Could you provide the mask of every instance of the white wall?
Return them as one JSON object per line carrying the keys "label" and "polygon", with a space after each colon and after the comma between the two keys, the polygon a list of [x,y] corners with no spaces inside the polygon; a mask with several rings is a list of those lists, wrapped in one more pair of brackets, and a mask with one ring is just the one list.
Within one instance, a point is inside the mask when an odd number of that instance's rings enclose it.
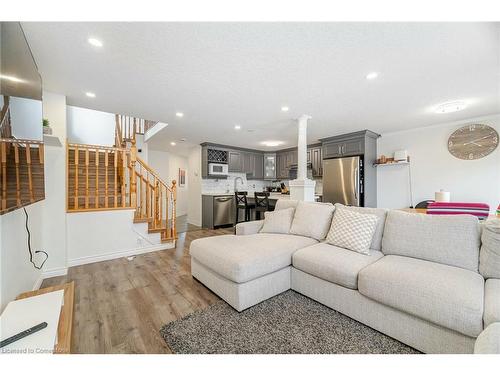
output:
{"label": "white wall", "polygon": [[[378,141],[378,155],[392,156],[395,150],[406,149],[411,159],[411,168],[414,204],[427,199],[434,199],[434,192],[442,189],[451,192],[451,200],[459,202],[481,202],[488,203],[493,212],[500,202],[500,147],[487,157],[474,161],[456,159],[447,151],[447,141],[450,134],[461,126],[473,123],[480,123],[490,125],[500,132],[500,115],[496,115],[457,122],[399,132],[384,134]],[[408,166],[378,167],[378,207],[395,208],[409,207],[410,203],[408,177]]]}
{"label": "white wall", "polygon": [[201,146],[196,145],[189,154],[188,159],[187,179],[189,186],[187,193],[188,207],[188,222],[193,225],[201,226],[201,222],[202,190],[201,165]]}
{"label": "white wall", "polygon": [[[138,155],[141,159],[147,163],[148,163],[149,158],[148,153],[148,145],[144,140],[144,135],[141,135],[137,134],[136,137],[136,146],[138,150]],[[140,149],[141,151],[140,153],[139,151]]]}
{"label": "white wall", "polygon": [[[185,169],[188,174],[189,174],[189,167],[188,158],[168,152],[153,150],[148,150],[148,163],[160,176],[170,187],[172,179],[178,181],[178,176],[179,168]],[[177,216],[186,215],[188,214],[189,188],[189,176],[187,175],[185,188],[178,187],[177,192],[177,202],[176,209]]]}
{"label": "white wall", "polygon": [[67,106],[67,134],[69,142],[76,143],[110,146],[114,145],[115,141],[115,115],[111,113],[97,111],[73,106]]}
{"label": "white wall", "polygon": [[[0,256],[1,260],[0,293],[0,311],[3,311],[7,303],[13,300],[20,293],[31,290],[39,283],[41,275],[41,271],[34,268],[29,261],[29,256],[27,244],[27,233],[25,227],[25,215],[23,209],[18,209],[14,211],[0,216]],[[31,234],[31,245],[33,252],[37,250],[44,250],[42,236],[43,232],[42,227],[43,219],[44,201],[41,201],[25,207],[29,216],[29,227]],[[39,266],[44,258],[43,254],[34,255],[34,259]]]}
{"label": "white wall", "polygon": [[172,247],[171,243],[160,245],[160,234],[148,235],[147,230],[147,223],[133,224],[134,208],[125,210],[119,210],[73,213],[67,214],[67,242],[68,264],[70,266],[114,258],[128,252],[139,253],[141,249],[148,250],[155,246],[166,248]]}
{"label": "white wall", "polygon": [[42,102],[38,100],[14,97],[10,97],[10,103],[11,123],[13,136],[19,139],[42,140],[43,129],[42,128]]}
{"label": "white wall", "polygon": [[44,91],[43,95],[43,105],[44,117],[50,121],[50,125],[53,130],[53,137],[45,137],[45,208],[43,212],[43,244],[44,248],[50,255],[43,273],[54,275],[63,274],[67,271],[66,215],[66,150],[65,146],[66,138],[66,96]]}

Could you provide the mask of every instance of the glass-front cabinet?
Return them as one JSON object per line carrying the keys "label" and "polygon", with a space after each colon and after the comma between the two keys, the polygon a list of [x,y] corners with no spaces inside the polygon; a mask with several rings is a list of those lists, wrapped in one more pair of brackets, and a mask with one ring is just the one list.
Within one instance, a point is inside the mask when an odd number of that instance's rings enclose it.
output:
{"label": "glass-front cabinet", "polygon": [[264,179],[267,179],[272,180],[276,179],[276,154],[272,153],[274,154],[264,154]]}

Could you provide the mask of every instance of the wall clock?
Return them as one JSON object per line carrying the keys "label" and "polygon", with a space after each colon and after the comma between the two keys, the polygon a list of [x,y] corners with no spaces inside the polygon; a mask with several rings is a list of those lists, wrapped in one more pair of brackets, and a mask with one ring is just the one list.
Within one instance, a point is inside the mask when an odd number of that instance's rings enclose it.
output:
{"label": "wall clock", "polygon": [[490,154],[497,148],[499,141],[499,136],[496,130],[488,125],[478,124],[472,124],[461,127],[451,134],[448,140],[448,149],[451,154],[459,159],[468,160],[474,160],[482,158]]}

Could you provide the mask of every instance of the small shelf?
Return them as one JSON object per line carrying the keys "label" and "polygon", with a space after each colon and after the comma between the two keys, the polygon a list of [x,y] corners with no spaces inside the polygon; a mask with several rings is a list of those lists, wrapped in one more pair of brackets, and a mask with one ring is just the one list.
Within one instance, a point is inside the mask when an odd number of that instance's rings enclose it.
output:
{"label": "small shelf", "polygon": [[407,165],[411,163],[408,161],[400,161],[402,162],[397,162],[379,163],[374,163],[373,166],[375,167],[390,166],[403,165]]}

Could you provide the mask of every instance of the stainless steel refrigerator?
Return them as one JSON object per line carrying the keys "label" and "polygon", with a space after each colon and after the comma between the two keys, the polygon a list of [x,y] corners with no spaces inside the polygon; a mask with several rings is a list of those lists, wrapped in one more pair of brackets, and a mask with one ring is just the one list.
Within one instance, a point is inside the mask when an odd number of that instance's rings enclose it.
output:
{"label": "stainless steel refrigerator", "polygon": [[353,157],[348,157],[323,160],[323,202],[340,203],[345,205],[360,206],[364,206],[363,195],[363,159],[358,156]]}

